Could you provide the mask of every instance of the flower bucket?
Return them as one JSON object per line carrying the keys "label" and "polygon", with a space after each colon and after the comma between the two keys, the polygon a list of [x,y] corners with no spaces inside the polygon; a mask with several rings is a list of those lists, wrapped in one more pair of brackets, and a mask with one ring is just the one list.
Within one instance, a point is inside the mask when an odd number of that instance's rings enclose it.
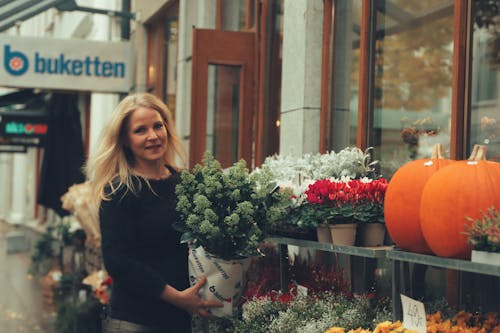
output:
{"label": "flower bucket", "polygon": [[247,258],[234,260],[224,260],[207,253],[202,246],[196,248],[190,247],[188,259],[189,269],[189,278],[191,285],[195,284],[201,276],[207,277],[207,283],[200,289],[200,295],[203,299],[219,301],[224,304],[222,308],[213,308],[209,310],[214,316],[221,317],[228,317],[232,316],[237,304],[246,284],[246,280],[247,272],[251,262],[251,258]]}
{"label": "flower bucket", "polygon": [[331,243],[332,243],[331,232],[330,232],[328,224],[318,224],[317,229],[317,236],[318,242]]}
{"label": "flower bucket", "polygon": [[477,250],[472,250],[471,261],[474,262],[500,266],[500,253],[494,252],[481,251]]}
{"label": "flower bucket", "polygon": [[348,223],[344,224],[330,224],[329,227],[333,244],[336,245],[349,246],[353,246],[355,243],[356,234],[356,230],[357,224],[355,223]]}
{"label": "flower bucket", "polygon": [[386,226],[382,223],[365,223],[360,225],[360,242],[361,242],[360,246],[367,247],[376,247],[384,245],[384,241],[386,230]]}

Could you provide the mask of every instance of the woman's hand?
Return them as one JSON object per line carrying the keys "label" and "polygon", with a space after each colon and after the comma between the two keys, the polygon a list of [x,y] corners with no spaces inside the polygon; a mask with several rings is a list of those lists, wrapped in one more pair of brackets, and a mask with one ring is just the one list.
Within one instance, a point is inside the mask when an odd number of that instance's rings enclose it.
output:
{"label": "woman's hand", "polygon": [[207,281],[206,277],[201,277],[197,283],[191,287],[184,290],[180,291],[168,285],[166,285],[161,296],[162,299],[178,307],[183,309],[193,315],[199,315],[202,317],[210,317],[214,316],[209,311],[210,308],[224,307],[222,303],[218,301],[205,300],[199,297],[199,291]]}

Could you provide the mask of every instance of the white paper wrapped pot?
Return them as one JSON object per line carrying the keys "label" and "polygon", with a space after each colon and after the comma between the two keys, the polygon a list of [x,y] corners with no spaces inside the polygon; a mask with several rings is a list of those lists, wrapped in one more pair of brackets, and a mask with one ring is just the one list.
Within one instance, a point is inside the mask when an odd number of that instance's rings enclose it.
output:
{"label": "white paper wrapped pot", "polygon": [[196,248],[190,247],[188,260],[189,264],[189,276],[191,285],[195,284],[201,276],[207,277],[207,283],[200,291],[200,297],[209,300],[216,300],[222,302],[224,306],[221,308],[211,308],[212,314],[218,317],[228,317],[232,316],[238,301],[245,287],[247,272],[251,262],[251,258],[238,259],[232,260],[224,260],[207,253],[202,246]]}

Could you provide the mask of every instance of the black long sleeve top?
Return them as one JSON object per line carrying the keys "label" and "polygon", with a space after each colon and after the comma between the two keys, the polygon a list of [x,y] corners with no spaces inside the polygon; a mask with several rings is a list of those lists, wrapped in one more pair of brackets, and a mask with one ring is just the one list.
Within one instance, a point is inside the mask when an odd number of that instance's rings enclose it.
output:
{"label": "black long sleeve top", "polygon": [[102,238],[102,249],[104,265],[113,281],[109,315],[113,318],[155,327],[166,328],[164,332],[188,332],[189,315],[184,311],[160,299],[161,294],[166,283],[179,290],[189,287],[187,259],[188,251],[186,246],[180,244],[180,234],[172,228],[172,224],[177,218],[175,188],[180,179],[180,174],[171,168],[172,175],[165,180],[149,180],[151,190],[144,179],[137,177],[135,185],[141,185],[138,193],[125,192],[124,186],[112,195],[111,200],[102,202],[100,209],[100,223]]}

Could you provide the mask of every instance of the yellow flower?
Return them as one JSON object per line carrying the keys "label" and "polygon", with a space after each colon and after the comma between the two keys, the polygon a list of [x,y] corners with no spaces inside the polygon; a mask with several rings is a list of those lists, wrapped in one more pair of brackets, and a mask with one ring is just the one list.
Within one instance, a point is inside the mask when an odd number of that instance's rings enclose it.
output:
{"label": "yellow flower", "polygon": [[345,331],[346,330],[342,327],[332,327],[328,329],[325,333],[344,333]]}

